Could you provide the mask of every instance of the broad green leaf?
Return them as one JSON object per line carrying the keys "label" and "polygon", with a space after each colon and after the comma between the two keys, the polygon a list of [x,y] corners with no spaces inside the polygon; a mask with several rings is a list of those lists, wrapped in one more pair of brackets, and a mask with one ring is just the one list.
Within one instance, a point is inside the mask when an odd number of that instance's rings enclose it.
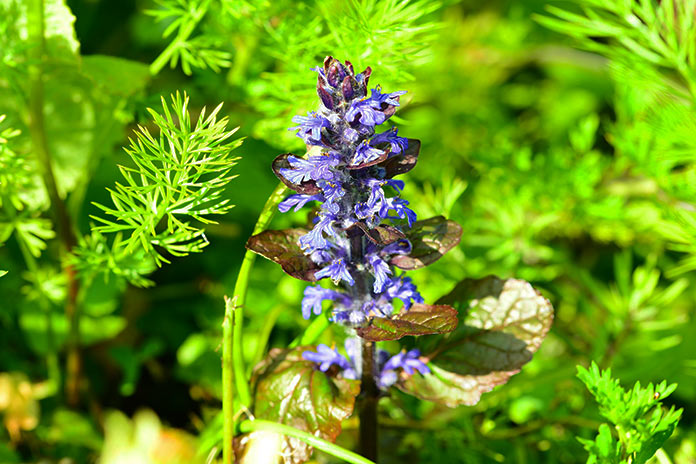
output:
{"label": "broad green leaf", "polygon": [[390,318],[374,317],[368,326],[362,327],[356,329],[359,336],[370,341],[377,341],[396,340],[406,336],[411,336],[449,333],[457,327],[457,311],[449,305],[428,305],[415,303],[410,309]]}
{"label": "broad green leaf", "polygon": [[456,330],[445,335],[418,338],[417,344],[424,356],[430,361],[431,375],[409,377],[400,381],[397,385],[403,391],[423,399],[439,402],[451,407],[476,404],[482,394],[505,382],[529,361],[540,345],[551,325],[553,318],[553,309],[550,303],[526,282],[514,279],[503,280],[492,276],[477,280],[468,279],[458,284],[449,294],[438,300],[436,304],[448,304],[459,310],[459,324]]}
{"label": "broad green leaf", "polygon": [[[341,422],[352,414],[355,399],[360,390],[360,382],[356,380],[334,378],[318,369],[315,363],[302,359],[302,353],[310,347],[299,347],[291,350],[273,349],[265,360],[255,367],[253,382],[255,387],[254,414],[256,418],[274,421],[300,429],[327,440],[334,441],[341,431]],[[282,451],[286,458],[286,463],[300,463],[306,461],[311,455],[311,447],[298,439],[285,437],[282,443]]]}
{"label": "broad green leaf", "polygon": [[246,245],[248,249],[263,256],[268,259],[280,264],[283,270],[288,274],[299,279],[312,282],[316,281],[314,274],[320,267],[304,254],[298,243],[299,238],[309,232],[307,229],[289,229],[287,230],[268,230],[260,233],[249,238]]}
{"label": "broad green leaf", "polygon": [[463,228],[456,223],[441,216],[437,216],[425,220],[417,221],[410,230],[405,231],[406,235],[412,246],[411,254],[394,256],[391,260],[392,264],[404,270],[411,270],[421,268],[435,262],[447,252],[459,244]]}
{"label": "broad green leaf", "polygon": [[82,72],[94,82],[95,86],[100,86],[111,95],[115,96],[128,97],[144,89],[150,77],[148,66],[142,63],[116,57],[101,55],[89,55],[82,58]]}

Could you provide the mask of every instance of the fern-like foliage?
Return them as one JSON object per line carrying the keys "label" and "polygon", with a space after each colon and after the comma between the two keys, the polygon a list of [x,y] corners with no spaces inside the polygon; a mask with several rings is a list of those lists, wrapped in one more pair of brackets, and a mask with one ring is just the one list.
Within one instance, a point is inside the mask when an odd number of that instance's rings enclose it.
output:
{"label": "fern-like foliage", "polygon": [[[148,110],[160,132],[158,136],[152,135],[148,129],[141,126],[126,151],[134,163],[134,167],[118,166],[125,182],[116,184],[110,191],[113,207],[94,203],[107,217],[91,216],[98,223],[93,229],[93,236],[84,240],[76,252],[78,269],[95,271],[105,265],[133,283],[142,285],[147,282],[137,277],[150,271],[151,267],[143,264],[142,260],[149,258],[158,266],[169,261],[168,256],[184,256],[192,252],[199,252],[208,244],[202,225],[216,222],[205,216],[224,214],[233,207],[223,195],[227,185],[235,176],[230,172],[239,158],[231,154],[241,143],[241,139],[230,139],[237,129],[228,129],[228,118],[217,119],[221,104],[208,114],[204,108],[194,123],[188,111],[189,98],[176,93],[169,104],[162,98],[162,113]],[[105,232],[117,234],[112,246],[106,246],[102,236]]]}
{"label": "fern-like foliage", "polygon": [[658,2],[654,0],[580,0],[579,4],[582,14],[576,13],[549,5],[548,10],[552,17],[542,16],[537,18],[542,24],[561,33],[575,37],[583,48],[594,51],[614,59],[633,61],[637,58],[659,67],[671,69],[679,73],[696,99],[696,17],[694,13],[696,6],[696,0],[669,0]]}
{"label": "fern-like foliage", "polygon": [[200,34],[194,35],[194,31],[209,11],[211,6],[212,0],[156,0],[159,8],[146,11],[158,21],[169,23],[163,33],[164,38],[172,38],[170,43],[153,64],[151,68],[154,73],[158,73],[168,61],[173,69],[180,61],[183,72],[188,75],[192,75],[192,68],[219,70],[230,65],[230,54],[220,48],[220,39],[208,34]]}
{"label": "fern-like foliage", "polygon": [[[12,128],[6,128],[0,131],[0,244],[4,243],[14,234],[22,249],[37,259],[46,248],[46,241],[56,237],[50,220],[40,217],[40,212],[30,194],[33,187],[35,168],[30,158],[12,148],[11,142],[20,135],[20,131]],[[0,125],[4,120],[6,115],[0,115]]]}
{"label": "fern-like foliage", "polygon": [[638,381],[631,390],[626,391],[621,387],[618,379],[612,378],[610,369],[602,370],[593,362],[588,370],[578,365],[578,377],[593,395],[599,405],[599,411],[614,427],[617,439],[612,435],[611,428],[606,423],[600,426],[598,435],[595,440],[579,439],[589,453],[588,464],[645,464],[671,435],[675,429],[681,416],[682,410],[677,410],[673,407],[667,410],[661,406],[661,401],[675,391],[676,384],[669,385],[664,381],[657,385],[649,384],[643,388]]}

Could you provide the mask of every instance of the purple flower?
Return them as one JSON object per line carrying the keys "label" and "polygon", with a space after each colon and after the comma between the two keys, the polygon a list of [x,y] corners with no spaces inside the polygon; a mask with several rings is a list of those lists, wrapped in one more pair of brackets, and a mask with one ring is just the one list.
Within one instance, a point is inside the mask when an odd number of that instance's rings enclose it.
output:
{"label": "purple flower", "polygon": [[[414,303],[422,303],[423,299],[410,278],[395,274],[390,257],[412,253],[412,245],[406,238],[386,245],[374,240],[375,235],[364,230],[388,223],[403,232],[405,220],[410,228],[418,218],[401,196],[405,186],[404,181],[386,178],[390,167],[389,158],[403,156],[409,145],[408,139],[399,136],[395,126],[376,135],[375,127],[389,119],[400,105],[400,97],[405,91],[385,92],[378,85],[367,97],[367,87],[372,69],[355,74],[352,64],[327,57],[322,66],[313,69],[317,72],[317,94],[321,103],[318,111],[295,117],[297,134],[309,146],[319,147],[307,158],[287,156],[288,167],[278,170],[279,175],[290,184],[317,187],[321,192],[312,195],[302,194],[291,195],[279,204],[280,211],[298,210],[313,200],[321,203],[311,230],[299,238],[299,246],[318,268],[314,275],[317,280],[328,277],[346,292],[315,285],[305,289],[301,307],[304,319],[322,313],[325,300],[332,302],[330,320],[352,328],[364,327],[377,317],[392,318],[395,300],[403,301],[403,312],[411,309]],[[421,361],[417,350],[403,351],[393,356],[383,350],[377,349],[372,373],[380,389],[386,389],[395,384],[400,376],[430,373],[429,367]],[[319,345],[315,351],[305,351],[302,358],[317,363],[323,372],[336,365],[344,378],[361,379],[362,362],[360,344],[358,338],[347,338],[345,346],[348,357],[325,345]]]}
{"label": "purple flower", "polygon": [[332,261],[330,265],[315,273],[315,278],[320,279],[326,277],[330,277],[334,283],[338,284],[341,281],[346,281],[350,286],[354,285],[354,279],[349,272],[344,258],[340,257]]}
{"label": "purple flower", "polygon": [[419,359],[420,353],[416,348],[407,352],[403,351],[392,357],[384,363],[377,379],[377,383],[380,388],[385,390],[394,384],[398,379],[397,369],[402,369],[407,375],[412,375],[417,371],[424,375],[429,374],[430,370],[428,366]]}
{"label": "purple flower", "polygon": [[386,295],[390,300],[398,299],[402,301],[404,305],[404,310],[409,310],[414,302],[419,303],[423,303],[424,301],[410,277],[398,277],[390,280],[386,285]]}
{"label": "purple flower", "polygon": [[281,202],[278,206],[279,211],[284,213],[290,210],[294,206],[294,211],[297,211],[301,208],[307,203],[311,201],[324,201],[324,197],[321,195],[314,195],[296,194],[292,195]]}
{"label": "purple flower", "polygon": [[392,357],[386,362],[382,370],[384,371],[391,370],[402,369],[409,375],[413,375],[415,371],[417,371],[424,375],[430,373],[429,367],[419,359],[420,353],[419,349],[414,349],[407,352],[403,351]]}
{"label": "purple flower", "polygon": [[397,136],[398,131],[396,127],[391,129],[376,135],[370,140],[370,144],[374,146],[387,143],[390,145],[390,154],[397,154],[401,153],[408,148],[408,139]]}
{"label": "purple flower", "polygon": [[373,291],[376,293],[382,293],[389,280],[388,276],[393,273],[392,272],[388,264],[376,254],[368,257],[368,262],[372,268],[375,279],[373,286]]}
{"label": "purple flower", "polygon": [[346,295],[337,291],[316,286],[309,286],[305,288],[304,295],[302,302],[302,314],[305,319],[309,319],[311,314],[319,315],[322,311],[322,302],[326,300],[337,302],[347,306],[350,306],[350,298]]}
{"label": "purple flower", "polygon": [[396,213],[396,217],[403,219],[407,219],[410,228],[412,227],[414,222],[416,222],[417,218],[416,213],[406,206],[410,203],[408,201],[397,197],[393,197],[388,200],[389,204],[388,209]]}
{"label": "purple flower", "polygon": [[349,124],[357,123],[369,127],[373,127],[386,121],[387,117],[384,112],[379,109],[374,107],[374,102],[369,99],[364,99],[366,100],[353,101],[350,108],[346,113],[346,119]]}
{"label": "purple flower", "polygon": [[324,233],[334,237],[336,234],[332,226],[334,218],[329,214],[325,214],[317,223],[310,232],[299,239],[299,243],[302,249],[310,251],[325,249],[327,249],[330,245],[324,236]]}
{"label": "purple flower", "polygon": [[332,153],[323,154],[318,156],[311,156],[307,159],[300,158],[293,156],[288,157],[288,162],[292,168],[284,168],[280,169],[281,175],[291,182],[297,184],[311,180],[332,180],[335,176],[332,168],[338,165],[340,161],[340,154]]}
{"label": "purple flower", "polygon": [[332,365],[337,365],[342,369],[346,369],[350,367],[349,362],[342,355],[338,353],[337,349],[330,349],[327,345],[321,344],[317,346],[317,352],[309,351],[302,352],[302,357],[306,360],[320,364],[319,368],[322,372],[326,372]]}
{"label": "purple flower", "polygon": [[364,139],[357,148],[354,156],[351,162],[351,166],[356,166],[362,164],[368,163],[376,160],[386,153],[384,152],[386,151],[375,148],[371,145]]}
{"label": "purple flower", "polygon": [[309,112],[307,116],[296,116],[292,118],[292,121],[300,125],[289,129],[290,130],[298,130],[297,136],[301,138],[308,144],[321,145],[321,129],[330,127],[329,121],[315,112]]}
{"label": "purple flower", "polygon": [[368,101],[369,101],[376,107],[380,107],[384,103],[394,106],[400,106],[399,100],[399,96],[400,96],[408,92],[404,91],[400,91],[389,93],[381,94],[381,88],[382,87],[378,86],[371,90],[371,95]]}

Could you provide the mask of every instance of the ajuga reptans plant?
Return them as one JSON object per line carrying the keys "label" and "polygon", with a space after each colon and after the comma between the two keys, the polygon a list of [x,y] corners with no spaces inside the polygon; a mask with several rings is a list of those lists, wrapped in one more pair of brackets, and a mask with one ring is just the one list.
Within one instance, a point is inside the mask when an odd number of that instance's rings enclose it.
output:
{"label": "ajuga reptans plant", "polygon": [[[292,425],[331,441],[340,433],[340,422],[351,415],[356,397],[360,424],[360,451],[366,458],[377,459],[377,402],[393,385],[411,395],[452,406],[476,404],[481,394],[506,381],[537,349],[553,321],[551,304],[523,280],[490,278],[465,280],[434,304],[426,304],[411,278],[403,273],[435,262],[459,243],[462,227],[440,216],[420,221],[403,196],[405,182],[394,178],[413,169],[419,157],[420,141],[400,136],[395,126],[379,132],[376,127],[389,120],[399,106],[404,91],[386,92],[378,86],[369,89],[370,67],[356,74],[352,64],[327,57],[322,66],[313,69],[317,74],[318,110],[293,118],[293,128],[307,145],[307,155],[282,154],[273,161],[273,173],[294,192],[277,205],[281,213],[311,205],[310,228],[262,231],[249,239],[246,247],[278,263],[291,276],[313,283],[305,289],[301,311],[305,319],[321,315],[327,300],[331,306],[328,319],[345,332],[345,356],[333,346],[304,346],[274,351],[254,369],[254,417]],[[296,439],[287,438],[282,447],[297,463],[309,458],[310,448]],[[407,336],[420,336],[395,355],[375,347],[376,342],[400,339]],[[255,453],[251,435],[239,439],[238,454],[249,457]],[[320,394],[318,384],[333,385]],[[284,405],[291,396],[291,413]]]}

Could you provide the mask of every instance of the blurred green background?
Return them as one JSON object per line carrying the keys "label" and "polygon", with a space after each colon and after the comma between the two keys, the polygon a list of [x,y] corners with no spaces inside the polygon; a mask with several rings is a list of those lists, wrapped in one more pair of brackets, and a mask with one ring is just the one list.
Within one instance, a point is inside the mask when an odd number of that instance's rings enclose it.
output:
{"label": "blurred green background", "polygon": [[[214,453],[220,438],[221,328],[225,294],[231,294],[246,242],[262,207],[277,182],[269,167],[275,155],[289,151],[302,152],[301,140],[288,131],[291,117],[316,108],[314,67],[328,54],[374,70],[370,81],[390,91],[408,90],[394,119],[402,135],[423,141],[418,166],[407,175],[404,196],[422,219],[442,213],[465,228],[461,245],[431,267],[410,273],[426,300],[432,302],[464,278],[493,274],[530,280],[556,307],[555,325],[535,358],[505,386],[483,396],[478,406],[447,409],[395,392],[381,402],[383,462],[484,463],[580,463],[587,457],[575,437],[593,438],[601,421],[596,406],[575,376],[575,365],[594,361],[613,370],[625,386],[665,379],[680,385],[665,404],[684,408],[683,420],[665,448],[674,463],[696,463],[696,214],[696,113],[688,79],[696,70],[652,61],[635,50],[621,53],[613,38],[599,38],[608,48],[584,52],[572,38],[541,26],[535,15],[547,15],[544,0],[438,1],[373,1],[91,0],[46,0],[48,26],[45,96],[46,134],[61,192],[83,235],[100,211],[89,202],[110,203],[107,188],[120,179],[117,165],[130,163],[123,149],[137,124],[152,125],[146,107],[160,108],[160,97],[186,90],[193,115],[224,101],[222,112],[245,138],[227,195],[236,207],[205,229],[209,245],[204,252],[177,259],[148,275],[155,285],[146,289],[130,285],[122,275],[106,272],[83,284],[80,299],[80,338],[84,383],[79,407],[67,408],[61,386],[69,323],[63,311],[67,288],[47,197],[39,182],[28,120],[27,64],[35,45],[26,32],[26,6],[22,0],[0,0],[0,114],[8,115],[0,127],[21,130],[4,144],[26,161],[21,169],[0,158],[0,189],[4,200],[0,226],[0,268],[9,272],[0,281],[0,462],[122,463],[203,462]],[[307,326],[299,307],[304,286],[267,260],[256,261],[245,314],[244,344],[248,366],[260,359],[269,348],[285,346]],[[276,216],[272,229],[304,224],[306,212]],[[346,422],[338,444],[355,447],[357,419]],[[13,196],[19,198],[21,222],[8,216]],[[320,341],[330,345],[335,335],[327,330]],[[330,457],[316,452],[316,462],[333,462]],[[179,61],[171,68],[162,55]]]}

